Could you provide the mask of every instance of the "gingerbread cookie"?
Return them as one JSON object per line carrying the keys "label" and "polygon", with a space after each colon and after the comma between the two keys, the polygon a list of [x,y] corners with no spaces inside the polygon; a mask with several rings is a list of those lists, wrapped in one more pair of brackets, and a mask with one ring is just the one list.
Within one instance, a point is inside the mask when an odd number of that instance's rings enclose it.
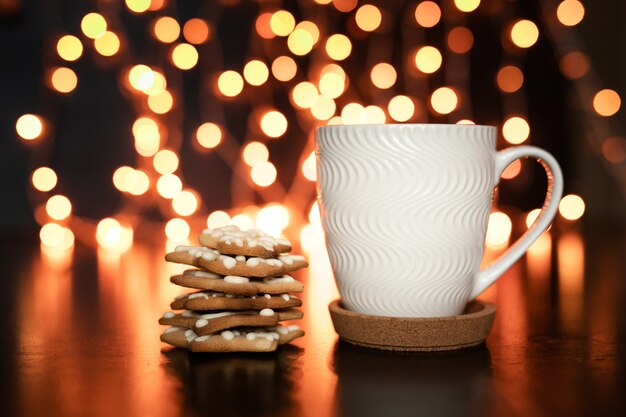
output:
{"label": "gingerbread cookie", "polygon": [[276,238],[270,236],[258,229],[251,229],[244,232],[236,226],[232,225],[213,229],[207,229],[202,232],[199,237],[199,242],[203,245],[214,249],[218,251],[222,254],[237,255],[242,255],[251,257],[270,258],[275,258],[278,254],[290,252],[292,248],[291,244],[288,240]]}
{"label": "gingerbread cookie", "polygon": [[211,291],[202,291],[197,293],[184,294],[176,298],[170,305],[172,309],[177,310],[181,309],[206,311],[207,310],[259,310],[267,308],[274,309],[282,309],[301,306],[302,302],[299,298],[288,294],[275,295],[265,294],[248,297]]}
{"label": "gingerbread cookie", "polygon": [[159,321],[159,324],[193,329],[196,334],[200,335],[204,335],[235,327],[260,327],[275,326],[282,321],[300,319],[303,315],[301,311],[296,309],[289,309],[277,311],[269,309],[264,309],[260,311],[247,310],[243,311],[230,311],[204,314],[200,314],[190,311],[186,311],[180,314],[176,314],[172,312],[166,312]]}
{"label": "gingerbread cookie", "polygon": [[308,264],[303,256],[299,255],[281,255],[276,258],[269,259],[256,257],[247,257],[243,255],[230,256],[221,254],[217,250],[202,246],[198,247],[182,245],[176,247],[174,252],[166,254],[165,259],[170,262],[180,263],[195,266],[199,266],[215,274],[259,278],[271,276],[280,276],[288,273],[308,266]]}
{"label": "gingerbread cookie", "polygon": [[166,329],[161,336],[161,341],[177,347],[188,348],[194,352],[267,352],[276,350],[277,346],[288,343],[305,334],[296,324],[289,326],[283,326],[254,329],[245,328],[228,330],[208,335],[199,336],[192,330],[176,326]]}
{"label": "gingerbread cookie", "polygon": [[304,288],[303,284],[297,281],[291,276],[285,275],[278,277],[266,277],[261,280],[238,276],[223,276],[206,271],[200,270],[187,270],[181,275],[171,276],[170,281],[174,284],[185,287],[204,290],[209,290],[239,295],[255,295],[259,293],[276,294],[280,294],[290,292],[302,292]]}

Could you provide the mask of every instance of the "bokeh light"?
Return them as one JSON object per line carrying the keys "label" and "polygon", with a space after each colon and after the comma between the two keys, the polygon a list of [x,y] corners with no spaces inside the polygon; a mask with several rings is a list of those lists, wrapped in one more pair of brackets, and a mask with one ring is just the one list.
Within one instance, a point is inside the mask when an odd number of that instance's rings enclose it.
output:
{"label": "bokeh light", "polygon": [[178,167],[179,163],[179,159],[177,155],[174,151],[170,150],[161,150],[154,155],[153,160],[153,166],[156,171],[161,174],[169,174],[175,172]]}
{"label": "bokeh light", "polygon": [[501,176],[504,179],[512,179],[516,177],[521,171],[522,165],[520,160],[518,159],[517,159],[508,165],[502,173]]}
{"label": "bokeh light", "polygon": [[113,56],[119,51],[120,47],[120,41],[118,36],[114,33],[110,31],[105,31],[102,35],[95,39],[94,44],[96,51],[100,54],[104,56]]}
{"label": "bokeh light", "polygon": [[173,106],[173,96],[168,90],[164,90],[156,94],[149,95],[148,100],[148,105],[151,110],[155,113],[160,114],[164,114],[171,110]]}
{"label": "bokeh light", "polygon": [[264,134],[271,138],[277,138],[283,135],[286,131],[288,126],[288,122],[286,117],[280,112],[276,110],[271,110],[262,115],[260,122],[260,127]]}
{"label": "bokeh light", "polygon": [[55,223],[46,223],[40,230],[39,236],[43,245],[50,248],[61,250],[68,250],[73,247],[75,238],[73,233],[70,229]]}
{"label": "bokeh light", "polygon": [[188,223],[184,219],[178,218],[173,218],[166,223],[165,230],[166,237],[170,240],[174,242],[182,242],[187,240],[190,234],[190,227]]}
{"label": "bokeh light", "polygon": [[266,64],[259,60],[250,60],[244,67],[243,73],[246,81],[250,84],[254,86],[259,86],[265,83],[269,76],[269,70]]}
{"label": "bokeh light", "polygon": [[252,167],[251,172],[251,178],[255,184],[261,187],[266,187],[274,183],[276,179],[277,175],[277,171],[275,167],[272,163],[268,161],[264,161],[257,164]]}
{"label": "bokeh light", "polygon": [[207,218],[207,227],[212,229],[229,225],[231,220],[230,216],[225,211],[218,210],[211,213]]}
{"label": "bokeh light", "polygon": [[463,54],[468,52],[472,48],[474,41],[474,37],[471,31],[467,27],[459,26],[454,28],[448,33],[447,42],[448,48],[452,51],[458,54]]}
{"label": "bokeh light", "polygon": [[67,61],[75,61],[81,56],[83,51],[83,47],[81,41],[77,37],[70,35],[65,35],[58,40],[56,47],[58,53],[61,58]]}
{"label": "bokeh light", "polygon": [[327,72],[321,76],[319,83],[319,90],[322,95],[326,97],[333,99],[339,97],[343,93],[346,86],[345,83],[345,78],[338,74],[333,72]]}
{"label": "bokeh light", "polygon": [[221,128],[217,124],[208,122],[200,125],[196,131],[196,139],[199,144],[204,148],[211,149],[219,145],[222,140],[222,136],[223,136]]}
{"label": "bokeh light", "polygon": [[500,90],[507,93],[512,93],[520,89],[523,85],[524,77],[522,71],[516,66],[509,65],[503,67],[498,71],[496,79],[497,85]]}
{"label": "bokeh light", "polygon": [[347,13],[353,10],[357,5],[358,0],[332,0],[333,5],[338,11],[342,12]]}
{"label": "bokeh light", "polygon": [[198,53],[196,49],[193,45],[186,43],[182,43],[175,46],[172,51],[171,56],[172,61],[177,68],[184,70],[188,70],[194,67],[197,63],[199,58]]}
{"label": "bokeh light", "polygon": [[569,194],[562,198],[559,204],[559,212],[562,217],[568,220],[573,221],[579,219],[584,214],[585,210],[585,204],[582,198],[575,194]]}
{"label": "bokeh light", "polygon": [[156,186],[158,194],[162,197],[166,199],[172,199],[178,195],[182,190],[183,186],[182,182],[178,176],[174,174],[165,174],[160,177],[157,181]]}
{"label": "bokeh light", "polygon": [[32,173],[31,180],[34,188],[40,191],[45,192],[51,191],[55,187],[57,183],[57,176],[54,170],[48,167],[39,167]]}
{"label": "bokeh light", "polygon": [[377,29],[380,25],[382,21],[382,16],[381,12],[379,8],[371,4],[367,4],[360,6],[355,15],[355,19],[358,27],[362,30],[367,32],[371,32]]}
{"label": "bokeh light", "polygon": [[459,99],[455,91],[448,87],[440,87],[433,92],[430,98],[430,104],[434,111],[440,114],[448,114],[454,111],[457,107]]}
{"label": "bokeh light", "polygon": [[426,28],[430,28],[436,25],[440,21],[441,17],[441,10],[437,3],[430,1],[423,1],[418,4],[415,10],[414,16],[417,23],[421,26]]}
{"label": "bokeh light", "polygon": [[564,55],[560,61],[559,66],[562,73],[566,78],[573,79],[578,79],[582,77],[588,73],[590,65],[589,60],[586,55],[581,52],[577,51],[573,51]]}
{"label": "bokeh light", "polygon": [[128,79],[131,86],[136,90],[144,92],[148,91],[152,87],[155,82],[156,78],[155,72],[151,68],[143,64],[139,64],[134,66],[129,70],[128,75]]}
{"label": "bokeh light", "polygon": [[125,178],[125,185],[129,194],[137,196],[145,194],[148,190],[150,185],[150,180],[148,175],[144,171],[138,170],[135,170],[128,172]]}
{"label": "bokeh light", "polygon": [[291,98],[294,104],[299,107],[303,109],[307,109],[311,107],[315,101],[318,95],[318,89],[312,82],[304,81],[299,83],[292,89],[291,94]]}
{"label": "bokeh light", "polygon": [[269,12],[265,12],[260,14],[257,18],[255,22],[255,28],[257,33],[261,38],[266,39],[271,39],[276,36],[272,30],[270,24],[271,19],[273,14]]}
{"label": "bokeh light", "polygon": [[415,55],[415,64],[418,70],[424,73],[429,74],[436,72],[441,66],[442,62],[442,56],[439,50],[432,46],[424,46],[417,51]]}
{"label": "bokeh light", "polygon": [[486,237],[486,244],[492,248],[500,248],[504,246],[508,243],[512,229],[512,221],[507,214],[500,212],[492,212],[489,217],[488,227]]}
{"label": "bokeh light", "polygon": [[256,227],[265,232],[273,236],[280,236],[285,228],[289,225],[290,216],[287,208],[280,204],[270,204],[260,209],[256,217]]}
{"label": "bokeh light", "polygon": [[52,70],[50,77],[50,82],[53,88],[57,91],[61,93],[68,93],[72,92],[77,87],[78,79],[75,73],[72,69],[64,67],[59,67]]}
{"label": "bokeh light", "polygon": [[140,117],[133,123],[132,130],[135,140],[135,148],[138,153],[143,156],[152,156],[159,150],[160,142],[160,137],[159,128],[155,120],[148,117]]}
{"label": "bokeh light", "polygon": [[320,35],[320,31],[318,27],[314,22],[305,20],[300,22],[296,25],[295,30],[301,29],[309,33],[312,39],[313,43],[314,44],[315,44],[319,41]]}
{"label": "bokeh light", "polygon": [[121,166],[114,171],[113,178],[113,183],[116,188],[121,191],[126,192],[128,191],[128,187],[127,180],[129,174],[135,170],[131,167],[127,166]]}
{"label": "bokeh light", "polygon": [[261,162],[267,161],[269,157],[269,151],[266,145],[262,143],[258,142],[251,142],[244,146],[243,150],[242,155],[244,161],[248,166],[252,167]]}
{"label": "bokeh light", "polygon": [[415,112],[415,105],[413,101],[410,97],[403,95],[397,95],[390,100],[388,104],[388,112],[391,118],[399,122],[405,122],[412,118]]}
{"label": "bokeh light", "polygon": [[530,211],[527,215],[525,221],[527,228],[530,228],[534,223],[538,217],[541,212],[541,208],[537,208]]}
{"label": "bokeh light", "polygon": [[186,22],[183,28],[183,34],[185,38],[189,43],[194,44],[201,44],[206,42],[209,38],[211,33],[210,28],[206,21],[198,18],[192,18]]}
{"label": "bokeh light", "polygon": [[160,41],[164,43],[171,43],[177,40],[180,34],[180,26],[178,22],[173,18],[168,16],[164,16],[159,18],[154,22],[153,31],[154,36]]}
{"label": "bokeh light", "polygon": [[364,107],[360,104],[355,102],[351,102],[344,106],[341,112],[341,116],[343,124],[359,124],[363,123],[365,118]]}
{"label": "bokeh light", "polygon": [[195,193],[189,190],[184,190],[175,195],[172,201],[172,207],[175,212],[179,215],[184,216],[189,216],[193,214],[198,208],[198,199],[195,194]]}
{"label": "bokeh light", "polygon": [[103,218],[98,224],[96,228],[96,240],[100,246],[106,249],[122,252],[127,251],[132,246],[133,240],[133,232],[132,228],[126,226],[122,226],[119,221],[113,218]]}
{"label": "bokeh light", "polygon": [[42,135],[44,126],[41,118],[33,114],[24,114],[17,119],[16,124],[16,131],[21,138],[25,140],[34,140],[38,138]]}
{"label": "bokeh light", "polygon": [[626,161],[626,141],[623,137],[613,136],[604,140],[601,147],[602,154],[609,162],[617,164]]}
{"label": "bokeh light", "polygon": [[335,113],[336,109],[336,105],[335,101],[331,98],[321,95],[317,96],[310,109],[312,116],[318,120],[327,120],[331,118]]}
{"label": "bokeh light", "polygon": [[245,214],[238,214],[234,216],[233,216],[230,223],[238,227],[242,230],[248,230],[254,227],[254,223],[250,216],[249,216]]}
{"label": "bokeh light", "polygon": [[289,34],[287,42],[287,46],[292,53],[296,55],[301,56],[308,54],[313,48],[315,41],[314,43],[313,37],[310,32],[302,28],[297,28]]}
{"label": "bokeh light", "polygon": [[558,19],[563,25],[568,26],[575,26],[583,20],[585,13],[585,9],[583,5],[580,1],[576,0],[564,0],[558,5],[556,13]]}
{"label": "bokeh light", "polygon": [[243,89],[244,81],[241,75],[237,72],[233,70],[227,70],[222,73],[218,78],[217,85],[220,93],[227,97],[234,97],[238,95]]}
{"label": "bokeh light", "polygon": [[518,21],[512,26],[510,34],[512,42],[517,46],[521,48],[529,48],[537,42],[539,35],[539,31],[537,25],[533,22],[529,20],[524,19]]}
{"label": "bokeh light", "polygon": [[303,163],[301,169],[304,177],[310,181],[316,181],[317,177],[316,172],[316,160],[315,153],[316,152],[312,151]]}
{"label": "bokeh light", "polygon": [[294,30],[295,26],[295,19],[291,13],[285,10],[279,10],[272,14],[269,23],[271,29],[273,33],[277,36],[283,37],[287,36]]}
{"label": "bokeh light", "polygon": [[107,29],[107,23],[104,17],[98,13],[91,12],[87,14],[82,18],[81,23],[81,30],[85,36],[91,39],[96,39],[105,33]]}
{"label": "bokeh light", "polygon": [[593,107],[596,112],[600,115],[606,117],[611,116],[617,113],[621,106],[621,101],[620,97],[616,91],[609,89],[604,89],[595,94],[593,101]]}
{"label": "bokeh light", "polygon": [[277,80],[285,82],[289,81],[295,77],[297,70],[297,65],[295,61],[290,57],[286,56],[278,56],[272,63],[271,71],[273,75]]}
{"label": "bokeh light", "polygon": [[125,0],[126,5],[130,11],[137,13],[142,13],[148,10],[150,6],[151,0]]}
{"label": "bokeh light", "polygon": [[480,0],[454,0],[455,5],[460,11],[465,12],[471,12],[478,8],[480,4]]}
{"label": "bokeh light", "polygon": [[518,116],[514,116],[507,119],[504,123],[502,128],[502,132],[504,139],[508,142],[512,144],[518,144],[522,143],[527,140],[530,134],[530,127],[527,121],[523,118]]}
{"label": "bokeh light", "polygon": [[348,37],[342,34],[334,34],[329,37],[326,42],[325,48],[328,56],[334,60],[339,61],[346,59],[350,54],[352,49],[352,45]]}
{"label": "bokeh light", "polygon": [[72,209],[72,205],[70,201],[66,196],[60,195],[54,195],[47,200],[46,205],[46,211],[49,217],[53,219],[58,221],[63,220],[70,216]]}
{"label": "bokeh light", "polygon": [[397,73],[394,67],[388,63],[382,62],[373,66],[373,67],[370,73],[370,78],[373,84],[377,87],[381,89],[387,89],[392,87],[396,83],[397,77]]}

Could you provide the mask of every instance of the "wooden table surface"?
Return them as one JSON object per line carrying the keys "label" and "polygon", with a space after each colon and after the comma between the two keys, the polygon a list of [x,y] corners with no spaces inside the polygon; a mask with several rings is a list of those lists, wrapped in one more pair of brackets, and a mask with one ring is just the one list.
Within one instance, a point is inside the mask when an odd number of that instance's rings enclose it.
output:
{"label": "wooden table surface", "polygon": [[3,238],[0,254],[4,271],[0,307],[4,320],[0,321],[0,408],[5,416],[345,416],[586,416],[626,416],[626,245],[623,237],[604,233],[587,237],[572,229],[553,239],[544,238],[493,287],[481,297],[499,306],[494,327],[485,345],[457,352],[441,354],[396,354],[356,348],[337,341],[326,306],[337,295],[325,257],[313,250],[310,269],[295,276],[305,282],[303,327],[307,336],[272,354],[193,354],[167,347],[158,340],[162,328],[156,323],[174,296],[185,291],[170,284],[167,276],[181,269],[161,261],[165,246],[136,243],[129,252],[120,255],[78,245],[71,253],[49,253],[27,239]]}

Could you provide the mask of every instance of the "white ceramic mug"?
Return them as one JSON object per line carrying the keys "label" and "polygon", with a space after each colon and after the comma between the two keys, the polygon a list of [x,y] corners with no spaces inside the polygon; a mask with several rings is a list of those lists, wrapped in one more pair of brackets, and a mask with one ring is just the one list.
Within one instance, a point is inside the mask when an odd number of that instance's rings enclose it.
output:
{"label": "white ceramic mug", "polygon": [[[556,160],[544,150],[530,146],[515,147],[496,152],[496,127],[469,125],[391,124],[387,125],[356,125],[319,127],[316,132],[317,182],[318,197],[328,253],[344,308],[357,312],[374,315],[405,317],[440,317],[460,314],[468,303],[488,287],[525,253],[528,248],[549,226],[557,211],[563,188],[562,173]],[[495,262],[480,270],[494,189],[504,169],[515,159],[529,157],[541,162],[548,173],[548,192],[542,211],[530,229]]]}

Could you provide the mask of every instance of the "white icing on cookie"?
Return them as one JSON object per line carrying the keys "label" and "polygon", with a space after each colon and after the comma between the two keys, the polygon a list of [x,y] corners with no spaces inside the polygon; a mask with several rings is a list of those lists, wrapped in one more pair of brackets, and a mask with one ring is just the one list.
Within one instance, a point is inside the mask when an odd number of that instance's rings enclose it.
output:
{"label": "white icing on cookie", "polygon": [[286,275],[284,275],[280,277],[269,277],[263,278],[263,282],[271,285],[285,283],[291,283],[296,281],[293,277]]}
{"label": "white icing on cookie", "polygon": [[288,240],[284,239],[275,238],[258,229],[251,229],[244,231],[232,225],[213,229],[206,229],[201,232],[202,235],[207,236],[214,240],[230,245],[235,245],[238,247],[244,247],[253,248],[260,246],[269,251],[274,251],[275,246],[292,246]]}
{"label": "white icing on cookie", "polygon": [[173,326],[166,329],[165,328],[164,334],[172,333],[174,332],[186,330],[185,328],[177,326]]}
{"label": "white icing on cookie", "polygon": [[221,276],[217,274],[206,271],[200,270],[187,270],[183,272],[183,275],[197,277],[211,279],[217,279],[221,278]]}
{"label": "white icing on cookie", "polygon": [[275,314],[273,310],[268,308],[264,308],[266,309],[263,309],[258,313],[262,316],[272,316]]}
{"label": "white icing on cookie", "polygon": [[229,283],[236,284],[242,284],[249,283],[250,279],[245,277],[229,275],[229,276],[224,277],[224,281]]}
{"label": "white icing on cookie", "polygon": [[175,317],[175,313],[174,313],[170,311],[163,313],[163,318],[167,318],[166,319]]}
{"label": "white icing on cookie", "polygon": [[290,295],[288,294],[282,294],[281,297],[284,301],[289,301],[290,299]]}
{"label": "white icing on cookie", "polygon": [[237,260],[235,258],[229,257],[223,255],[219,258],[221,259],[223,264],[226,268],[230,269],[234,268],[237,264]]}
{"label": "white icing on cookie", "polygon": [[203,342],[209,340],[209,338],[212,336],[210,335],[203,335],[205,336],[200,336],[195,338],[194,341],[199,342]]}
{"label": "white icing on cookie", "polygon": [[235,336],[235,335],[232,331],[226,330],[221,332],[221,336],[226,340],[234,340]]}
{"label": "white icing on cookie", "polygon": [[209,298],[208,294],[203,292],[198,292],[200,293],[193,293],[188,295],[188,299],[200,298],[207,299]]}
{"label": "white icing on cookie", "polygon": [[271,295],[269,294],[264,294],[264,297],[267,299],[271,299]]}

